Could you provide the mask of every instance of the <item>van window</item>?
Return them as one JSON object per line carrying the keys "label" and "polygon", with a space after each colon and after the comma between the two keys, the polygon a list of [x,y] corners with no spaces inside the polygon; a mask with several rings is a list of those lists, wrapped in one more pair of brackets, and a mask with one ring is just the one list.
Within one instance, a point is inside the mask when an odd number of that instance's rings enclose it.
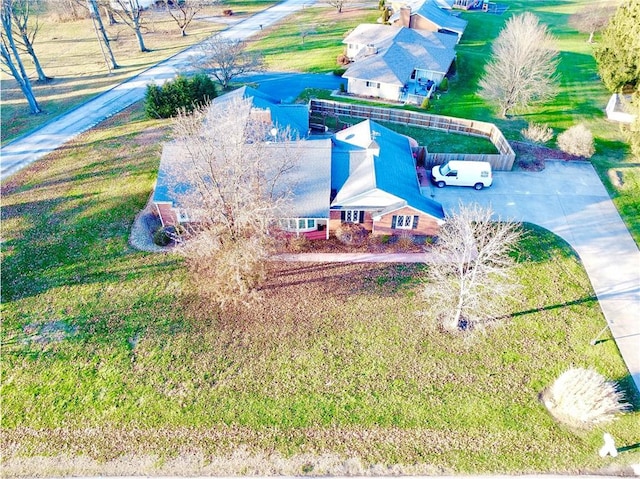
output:
{"label": "van window", "polygon": [[457,170],[451,170],[450,172],[445,175],[448,177],[453,177],[457,176]]}
{"label": "van window", "polygon": [[440,171],[441,175],[446,176],[451,171],[450,168],[448,164],[445,164],[440,166]]}

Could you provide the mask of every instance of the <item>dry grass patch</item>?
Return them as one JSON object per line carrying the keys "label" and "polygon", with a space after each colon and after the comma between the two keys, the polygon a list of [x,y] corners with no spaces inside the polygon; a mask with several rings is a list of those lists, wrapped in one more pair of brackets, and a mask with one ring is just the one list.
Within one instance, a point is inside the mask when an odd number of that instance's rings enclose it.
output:
{"label": "dry grass patch", "polygon": [[[35,95],[43,111],[41,115],[31,115],[23,96],[16,82],[4,72],[0,75],[2,92],[2,118],[1,141],[4,143],[42,124],[141,72],[215,33],[225,28],[230,21],[238,22],[259,10],[271,6],[269,2],[231,2],[219,6],[206,8],[199,13],[187,30],[188,36],[182,37],[176,24],[164,10],[150,10],[145,13],[144,37],[145,43],[150,52],[140,53],[134,32],[122,22],[111,26],[106,25],[114,54],[120,68],[109,72],[100,49],[91,19],[82,19],[70,22],[58,22],[48,18],[41,19],[41,27],[35,43],[35,50],[46,74],[54,79],[46,84],[33,83]],[[233,17],[224,17],[222,10],[231,7],[234,11]],[[30,75],[36,75],[29,70],[30,62],[25,63]]]}

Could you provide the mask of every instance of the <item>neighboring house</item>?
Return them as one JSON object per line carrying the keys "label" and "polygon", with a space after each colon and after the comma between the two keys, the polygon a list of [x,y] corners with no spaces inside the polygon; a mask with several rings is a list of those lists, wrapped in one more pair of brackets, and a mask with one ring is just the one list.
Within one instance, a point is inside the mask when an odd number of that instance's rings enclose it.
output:
{"label": "neighboring house", "polygon": [[427,98],[444,78],[456,58],[455,47],[457,40],[456,36],[434,32],[410,29],[405,27],[395,28],[385,25],[361,24],[342,42],[347,44],[347,55],[352,62],[342,76],[348,80],[347,92],[355,95],[375,97],[395,101],[404,101],[409,91]]}
{"label": "neighboring house", "polygon": [[484,6],[490,2],[483,0],[454,0],[452,7],[455,9],[471,10],[474,9],[484,9]]}
{"label": "neighboring house", "polygon": [[[293,191],[292,207],[279,219],[279,227],[286,231],[314,238],[326,238],[344,222],[360,223],[373,234],[399,234],[403,232],[419,235],[435,235],[444,218],[444,212],[440,204],[421,195],[417,175],[411,139],[368,120],[337,133],[333,138],[307,136],[299,141],[300,157],[298,167],[287,173],[283,180]],[[175,175],[175,166],[189,157],[184,144],[173,141],[164,145],[155,189],[152,200],[163,226],[190,223],[189,211],[182,210],[177,201],[180,194],[188,191],[189,185],[182,183]],[[284,119],[289,117],[294,121],[300,121],[299,112],[306,111],[306,126],[298,124],[294,130],[308,132],[308,107],[303,104],[291,109],[291,105],[281,105],[255,90],[243,88],[215,99],[213,107],[239,94],[252,100],[256,115],[265,118],[269,115],[274,126],[285,127]],[[279,155],[284,146],[275,142],[266,142],[266,154]]]}
{"label": "neighboring house", "polygon": [[360,123],[335,134],[332,158],[332,189],[335,193],[331,206],[329,230],[334,231],[342,222],[360,223],[375,235],[392,235],[406,233],[421,235],[435,235],[444,219],[444,212],[441,204],[422,195],[416,172],[416,166],[409,138],[369,120]]}
{"label": "neighboring house", "polygon": [[628,106],[631,101],[631,95],[625,95],[613,94],[609,100],[605,110],[609,120],[624,123],[633,123],[635,119],[636,115],[630,112]]}
{"label": "neighboring house", "polygon": [[406,4],[399,7],[389,19],[389,23],[394,26],[400,26],[420,30],[451,34],[457,36],[457,42],[459,42],[467,26],[467,21],[453,15],[439,7],[435,0],[427,0],[416,4]]}

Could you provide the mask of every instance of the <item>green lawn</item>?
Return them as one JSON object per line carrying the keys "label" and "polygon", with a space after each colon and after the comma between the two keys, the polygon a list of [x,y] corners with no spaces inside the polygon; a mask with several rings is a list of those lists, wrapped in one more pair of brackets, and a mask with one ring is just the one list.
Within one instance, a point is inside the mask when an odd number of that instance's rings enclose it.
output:
{"label": "green lawn", "polygon": [[[611,471],[640,461],[640,401],[633,399],[635,410],[610,425],[585,432],[572,431],[554,422],[537,400],[538,393],[569,366],[592,367],[631,392],[631,380],[608,332],[596,347],[589,343],[606,324],[576,253],[558,237],[530,225],[522,245],[517,274],[524,288],[501,313],[503,326],[471,336],[448,336],[438,329],[419,290],[424,266],[374,265],[274,264],[260,308],[219,313],[192,293],[178,255],[140,253],[126,243],[134,216],[146,203],[155,180],[162,142],[169,137],[169,122],[145,119],[140,103],[21,172],[2,184],[2,386],[2,467],[5,475],[48,475],[132,473],[198,474],[204,471],[243,474],[265,471],[318,474],[359,470],[432,474],[488,472],[509,473]],[[526,121],[545,122],[558,129],[585,120],[596,135],[598,150],[593,162],[638,242],[640,238],[640,168],[627,155],[617,126],[605,122],[600,109],[607,96],[595,76],[587,44],[561,24],[581,2],[509,2],[511,13],[527,8],[554,24],[563,51],[561,92],[555,102],[498,125],[514,140]],[[488,50],[487,39],[497,33],[506,16],[473,13],[462,15],[471,22],[460,48],[459,72],[448,93],[434,103],[432,112],[493,121],[493,111],[475,95],[474,88]],[[329,71],[337,51],[339,14],[324,12],[315,30],[327,33],[327,56],[310,55],[274,44],[271,48],[291,57],[281,65],[304,65],[311,71]],[[615,436],[618,447],[632,447],[615,458],[600,459],[597,453],[604,430]],[[302,40],[293,28],[286,34],[294,45]],[[301,13],[304,23],[314,23],[309,8]]]}
{"label": "green lawn", "polygon": [[[141,105],[134,106],[3,184],[2,315],[2,444],[4,474],[59,475],[90,469],[101,472],[154,470],[169,473],[199,471],[234,452],[240,459],[223,460],[233,473],[248,473],[249,457],[267,471],[269,462],[281,458],[290,474],[343,470],[325,465],[328,460],[385,468],[394,464],[405,472],[574,472],[621,466],[640,460],[638,449],[607,460],[596,456],[603,431],[575,432],[556,424],[537,400],[538,393],[569,365],[593,367],[630,391],[630,380],[613,341],[588,344],[605,323],[585,272],[573,251],[559,237],[532,227],[522,244],[517,273],[524,288],[503,312],[504,326],[471,336],[450,336],[439,331],[419,290],[423,266],[371,265],[274,264],[261,307],[220,313],[191,293],[177,254],[143,254],[126,245],[131,223],[148,198],[155,178],[161,144],[168,134],[167,121],[144,120]],[[640,431],[637,409],[606,428],[621,446],[636,444]]]}

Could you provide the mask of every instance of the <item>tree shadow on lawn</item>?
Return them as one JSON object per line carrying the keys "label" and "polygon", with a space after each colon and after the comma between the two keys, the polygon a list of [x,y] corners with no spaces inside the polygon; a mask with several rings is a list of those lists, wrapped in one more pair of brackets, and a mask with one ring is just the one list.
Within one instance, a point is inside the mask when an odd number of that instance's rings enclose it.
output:
{"label": "tree shadow on lawn", "polygon": [[[60,287],[103,282],[119,282],[163,271],[174,262],[165,256],[162,261],[147,265],[136,266],[127,260],[127,256],[135,252],[128,247],[129,229],[140,199],[135,195],[112,198],[112,209],[97,192],[42,200],[3,205],[1,213],[2,222],[15,218],[22,218],[27,226],[16,239],[9,237],[5,242],[5,255],[3,259],[2,292],[3,301],[12,301],[40,294],[48,290]],[[131,209],[131,215],[127,215],[126,209]],[[119,260],[124,260],[126,264],[120,264]],[[114,241],[121,245],[115,247]]]}
{"label": "tree shadow on lawn", "polygon": [[402,287],[416,282],[416,275],[420,270],[420,266],[388,263],[274,263],[274,267],[269,276],[269,281],[260,289],[269,292],[278,292],[303,285],[316,284],[323,294],[333,294],[337,291],[349,295],[359,293],[373,293],[379,296],[391,296],[397,294]]}

